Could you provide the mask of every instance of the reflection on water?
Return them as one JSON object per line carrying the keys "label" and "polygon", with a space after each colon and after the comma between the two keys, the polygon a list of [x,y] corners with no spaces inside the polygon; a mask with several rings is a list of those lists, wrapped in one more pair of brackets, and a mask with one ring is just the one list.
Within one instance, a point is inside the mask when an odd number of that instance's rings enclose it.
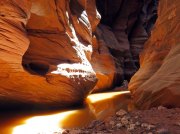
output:
{"label": "reflection on water", "polygon": [[43,116],[39,116],[33,117],[29,119],[26,120],[24,125],[22,125],[18,126],[13,129],[13,134],[32,134],[45,133],[49,133],[49,134],[54,132],[59,131],[59,130],[62,126],[61,125],[61,121],[68,115],[75,113],[77,111],[67,111],[69,112],[64,112],[57,114]]}
{"label": "reflection on water", "polygon": [[128,104],[130,104],[131,99],[128,91],[124,91],[126,92],[118,92],[102,93],[89,95],[86,102],[87,102],[85,107],[77,109],[65,111],[60,111],[52,113],[17,113],[9,115],[9,114],[0,115],[0,134],[51,134],[58,131],[59,132],[62,128],[66,128],[81,127],[87,125],[91,121],[97,119],[104,119],[108,116],[114,114],[119,108],[128,109]]}
{"label": "reflection on water", "polygon": [[100,119],[102,120],[108,116],[113,115],[117,110],[121,109],[130,110],[131,103],[131,99],[129,91],[125,91],[121,92],[115,92],[107,93],[93,94],[87,97],[87,101],[89,108],[94,114],[96,118],[96,119]]}

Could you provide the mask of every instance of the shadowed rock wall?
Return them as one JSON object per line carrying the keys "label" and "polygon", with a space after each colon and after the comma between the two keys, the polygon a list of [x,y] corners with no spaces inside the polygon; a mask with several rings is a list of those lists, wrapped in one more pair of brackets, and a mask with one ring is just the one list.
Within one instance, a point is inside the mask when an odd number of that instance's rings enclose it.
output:
{"label": "shadowed rock wall", "polygon": [[180,1],[176,0],[160,0],[158,10],[158,18],[153,29],[152,34],[150,38],[145,44],[143,51],[140,56],[140,68],[136,74],[132,78],[129,85],[129,90],[131,91],[134,100],[137,107],[144,109],[155,106],[162,105],[169,107],[180,107],[180,103],[179,99],[180,95],[180,13]]}
{"label": "shadowed rock wall", "polygon": [[124,80],[129,80],[138,69],[139,67],[139,54],[142,50],[145,42],[150,36],[150,32],[157,17],[157,6],[158,2],[155,0],[145,0],[147,1],[139,0],[102,0],[97,0],[96,2],[98,10],[101,15],[101,22],[98,26],[96,33],[98,40],[108,48],[111,58],[113,58],[115,69],[114,71],[108,71],[114,74],[113,86],[120,86]]}

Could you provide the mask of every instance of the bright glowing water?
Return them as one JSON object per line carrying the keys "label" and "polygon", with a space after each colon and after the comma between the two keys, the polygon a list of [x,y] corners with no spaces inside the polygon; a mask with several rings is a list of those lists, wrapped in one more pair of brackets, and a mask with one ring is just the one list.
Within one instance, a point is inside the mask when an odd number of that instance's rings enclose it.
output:
{"label": "bright glowing water", "polygon": [[113,92],[105,93],[93,94],[88,96],[86,101],[87,103],[85,107],[77,109],[67,110],[65,111],[61,110],[52,112],[23,112],[15,113],[7,114],[9,113],[1,114],[0,117],[0,134],[51,134],[55,131],[59,131],[64,128],[66,128],[81,127],[86,125],[92,121],[92,120],[99,119],[103,120],[104,119],[108,116],[112,115],[119,109],[128,109],[128,107],[131,101],[130,94],[127,90],[123,92]]}

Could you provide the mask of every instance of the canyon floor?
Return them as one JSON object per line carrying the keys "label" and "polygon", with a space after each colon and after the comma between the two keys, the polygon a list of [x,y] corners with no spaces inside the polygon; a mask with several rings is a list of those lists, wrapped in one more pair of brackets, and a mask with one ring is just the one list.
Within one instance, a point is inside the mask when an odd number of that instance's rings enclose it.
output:
{"label": "canyon floor", "polygon": [[[151,110],[137,110],[130,112],[120,109],[114,116],[108,117],[103,121],[95,120],[90,124],[87,126],[83,128],[70,129],[66,129],[61,132],[63,134],[180,134],[180,108],[167,109],[166,107],[160,106],[159,107],[150,109]],[[54,134],[59,134],[58,132]]]}

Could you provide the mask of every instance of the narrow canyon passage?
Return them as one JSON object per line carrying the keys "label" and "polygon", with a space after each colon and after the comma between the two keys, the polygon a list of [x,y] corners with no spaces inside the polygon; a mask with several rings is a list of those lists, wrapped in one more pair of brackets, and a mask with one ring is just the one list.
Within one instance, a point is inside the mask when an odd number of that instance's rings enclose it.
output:
{"label": "narrow canyon passage", "polygon": [[0,21],[2,41],[0,42],[2,47],[0,64],[3,65],[0,69],[1,76],[0,79],[0,93],[0,104],[2,108],[21,107],[27,107],[54,108],[78,105],[82,104],[85,98],[91,93],[107,91],[122,85],[124,81],[129,81],[139,67],[139,54],[142,50],[144,43],[148,38],[153,25],[157,17],[157,0],[150,0],[145,2],[136,0],[130,1],[120,0],[116,0],[112,2],[108,0],[103,1],[89,1],[82,0],[78,1],[72,0],[71,1],[61,0],[50,1],[34,0],[21,2],[17,0],[9,0],[7,1],[1,1],[1,16]]}
{"label": "narrow canyon passage", "polygon": [[[96,119],[98,127],[102,125],[102,130],[96,130],[92,126],[89,132],[115,134],[125,134],[130,132],[138,134],[142,132],[156,134],[160,128],[164,132],[180,133],[180,120],[179,111],[180,103],[179,99],[180,95],[180,0],[0,0],[0,134],[52,134],[57,131],[72,129],[72,134],[74,128],[88,126]],[[120,111],[129,116],[116,115]],[[104,121],[111,115],[111,119],[108,123]],[[79,128],[78,132],[84,132],[83,128]]]}

